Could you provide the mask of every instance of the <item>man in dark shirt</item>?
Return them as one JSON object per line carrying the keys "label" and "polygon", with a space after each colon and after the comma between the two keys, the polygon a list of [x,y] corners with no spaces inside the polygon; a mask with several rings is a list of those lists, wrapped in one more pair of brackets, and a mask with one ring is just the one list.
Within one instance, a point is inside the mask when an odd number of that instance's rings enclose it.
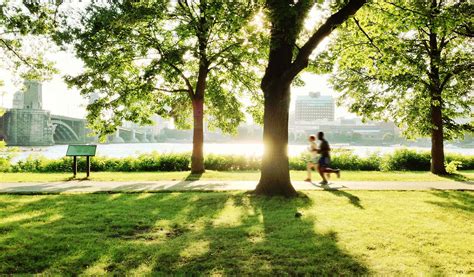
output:
{"label": "man in dark shirt", "polygon": [[340,170],[338,169],[333,169],[329,167],[330,161],[330,147],[328,142],[324,138],[324,133],[320,131],[317,135],[320,142],[317,152],[321,155],[318,161],[318,171],[323,180],[323,181],[319,183],[323,185],[329,184],[325,176],[325,173],[329,174],[331,173],[335,173],[339,179],[340,175]]}

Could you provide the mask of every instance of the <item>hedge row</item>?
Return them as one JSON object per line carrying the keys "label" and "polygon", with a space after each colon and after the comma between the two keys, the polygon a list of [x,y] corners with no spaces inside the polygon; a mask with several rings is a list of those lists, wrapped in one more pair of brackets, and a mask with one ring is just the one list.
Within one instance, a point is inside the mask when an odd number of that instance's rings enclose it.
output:
{"label": "hedge row", "polygon": [[[426,171],[430,169],[430,154],[426,152],[420,152],[404,149],[400,149],[391,154],[381,156],[376,154],[366,157],[360,157],[349,151],[334,151],[332,158],[332,167],[347,170],[399,171]],[[190,153],[168,154],[159,154],[155,152],[148,154],[144,154],[137,157],[118,158],[98,157],[91,158],[91,171],[120,171],[124,172],[143,171],[186,171],[190,169]],[[31,157],[16,163],[11,163],[5,158],[0,158],[0,172],[67,172],[71,170],[71,158],[66,157],[52,160],[40,157]],[[260,158],[234,155],[207,155],[205,159],[205,168],[211,170],[230,171],[258,170],[260,166]],[[474,156],[469,156],[457,154],[448,154],[445,162],[457,161],[461,163],[460,170],[474,169]],[[297,157],[290,158],[289,163],[291,170],[306,170],[307,153]],[[85,159],[78,159],[78,166],[80,170],[85,170]]]}

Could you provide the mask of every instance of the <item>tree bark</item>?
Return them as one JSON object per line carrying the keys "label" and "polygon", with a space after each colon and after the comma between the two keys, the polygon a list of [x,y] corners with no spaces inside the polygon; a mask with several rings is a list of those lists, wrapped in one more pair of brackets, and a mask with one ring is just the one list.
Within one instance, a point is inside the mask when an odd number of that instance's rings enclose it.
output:
{"label": "tree bark", "polygon": [[442,175],[447,174],[444,164],[445,157],[444,156],[444,143],[442,115],[442,109],[441,104],[437,105],[433,105],[433,102],[437,103],[441,103],[441,97],[432,97],[431,112],[432,133],[431,136],[431,158],[432,156],[431,165],[431,172],[438,175]]}
{"label": "tree bark", "polygon": [[191,174],[202,174],[205,170],[204,165],[203,144],[204,140],[203,127],[203,113],[204,103],[203,99],[197,98],[192,100],[193,110],[193,118],[194,122],[193,135],[193,147],[191,161]]}
{"label": "tree bark", "polygon": [[193,130],[193,148],[191,160],[191,174],[200,174],[205,172],[204,161],[203,147],[204,141],[204,127],[203,123],[204,111],[204,100],[207,81],[208,71],[209,73],[208,67],[207,60],[205,56],[205,52],[206,46],[200,43],[201,60],[200,61],[198,76],[195,93],[194,97],[192,98],[194,127]]}
{"label": "tree bark", "polygon": [[296,192],[291,183],[289,172],[288,149],[288,126],[290,95],[290,83],[286,84],[281,84],[272,89],[272,93],[264,92],[269,97],[265,97],[264,116],[264,124],[263,139],[265,148],[262,162],[261,173],[261,178],[254,193],[262,195],[279,195],[289,197],[296,196]]}

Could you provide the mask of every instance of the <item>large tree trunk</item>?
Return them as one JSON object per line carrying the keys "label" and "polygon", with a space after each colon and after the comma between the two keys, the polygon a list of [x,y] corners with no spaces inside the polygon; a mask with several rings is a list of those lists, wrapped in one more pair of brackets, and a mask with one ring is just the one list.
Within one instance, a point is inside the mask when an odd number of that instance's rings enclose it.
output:
{"label": "large tree trunk", "polygon": [[203,113],[204,103],[203,99],[196,98],[192,100],[193,108],[193,118],[194,122],[193,135],[193,147],[191,161],[191,173],[196,174],[202,174],[205,170],[204,165],[203,144],[204,140],[203,127]]}
{"label": "large tree trunk", "polygon": [[292,78],[282,82],[282,77],[285,71],[291,66],[292,52],[296,37],[289,37],[287,33],[290,31],[293,23],[283,20],[279,22],[272,22],[272,30],[271,47],[269,55],[269,62],[264,76],[262,80],[261,85],[264,95],[264,132],[263,136],[264,148],[264,153],[262,161],[260,181],[255,190],[255,194],[266,195],[279,195],[288,197],[295,196],[296,192],[291,184],[289,173],[288,150],[288,124],[290,96],[290,87]]}
{"label": "large tree trunk", "polygon": [[[431,129],[431,138],[432,142],[431,151],[431,172],[440,175],[446,174],[444,163],[443,127],[442,110],[443,106],[442,91],[442,86],[440,80],[440,76],[439,67],[441,63],[441,49],[438,45],[438,36],[434,27],[431,27],[429,37],[430,74],[430,95],[431,101],[430,105]],[[432,0],[431,7],[433,17],[439,14],[439,11],[436,0]],[[429,25],[434,26],[434,23]],[[430,21],[435,19],[431,18]]]}
{"label": "large tree trunk", "polygon": [[[432,97],[431,112],[431,121],[432,125],[431,140],[431,158],[432,156],[431,165],[431,172],[435,174],[442,175],[447,173],[445,169],[444,163],[444,159],[443,126],[442,115],[441,96]],[[438,103],[437,105],[432,103]]]}
{"label": "large tree trunk", "polygon": [[295,196],[296,192],[291,184],[289,172],[288,149],[288,126],[290,95],[290,83],[286,84],[281,84],[276,87],[272,88],[272,93],[266,92],[264,94],[270,97],[265,97],[264,110],[264,125],[263,140],[265,149],[262,162],[261,173],[261,179],[255,190],[256,194],[269,195],[280,195],[290,197]]}
{"label": "large tree trunk", "polygon": [[297,37],[301,30],[305,18],[312,6],[309,1],[297,1],[296,5],[294,1],[278,0],[267,0],[266,4],[270,11],[270,17],[272,22],[269,59],[265,74],[261,83],[261,87],[264,93],[264,153],[261,170],[261,178],[255,192],[264,195],[280,195],[289,197],[297,195],[291,184],[289,173],[288,150],[288,118],[290,98],[290,86],[295,77],[308,65],[309,56],[322,40],[349,17],[362,7],[366,0],[351,0],[341,9],[329,17],[326,21],[306,42],[299,50],[293,62],[293,55],[295,51]]}
{"label": "large tree trunk", "polygon": [[[203,148],[204,140],[204,128],[203,124],[204,110],[204,101],[206,86],[207,85],[208,67],[206,59],[204,55],[205,54],[201,54],[202,56],[200,61],[198,77],[195,94],[192,100],[193,108],[193,118],[194,122],[193,137],[193,148],[191,160],[191,173],[196,174],[200,174],[205,172],[204,162]],[[206,46],[204,44],[200,44],[200,52],[205,53]]]}

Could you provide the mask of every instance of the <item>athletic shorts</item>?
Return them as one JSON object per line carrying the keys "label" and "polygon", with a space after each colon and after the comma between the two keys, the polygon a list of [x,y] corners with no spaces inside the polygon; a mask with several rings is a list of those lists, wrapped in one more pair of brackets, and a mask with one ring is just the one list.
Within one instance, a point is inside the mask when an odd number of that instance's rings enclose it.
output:
{"label": "athletic shorts", "polygon": [[328,157],[320,157],[318,161],[319,166],[324,167],[329,167],[330,162],[330,158]]}

